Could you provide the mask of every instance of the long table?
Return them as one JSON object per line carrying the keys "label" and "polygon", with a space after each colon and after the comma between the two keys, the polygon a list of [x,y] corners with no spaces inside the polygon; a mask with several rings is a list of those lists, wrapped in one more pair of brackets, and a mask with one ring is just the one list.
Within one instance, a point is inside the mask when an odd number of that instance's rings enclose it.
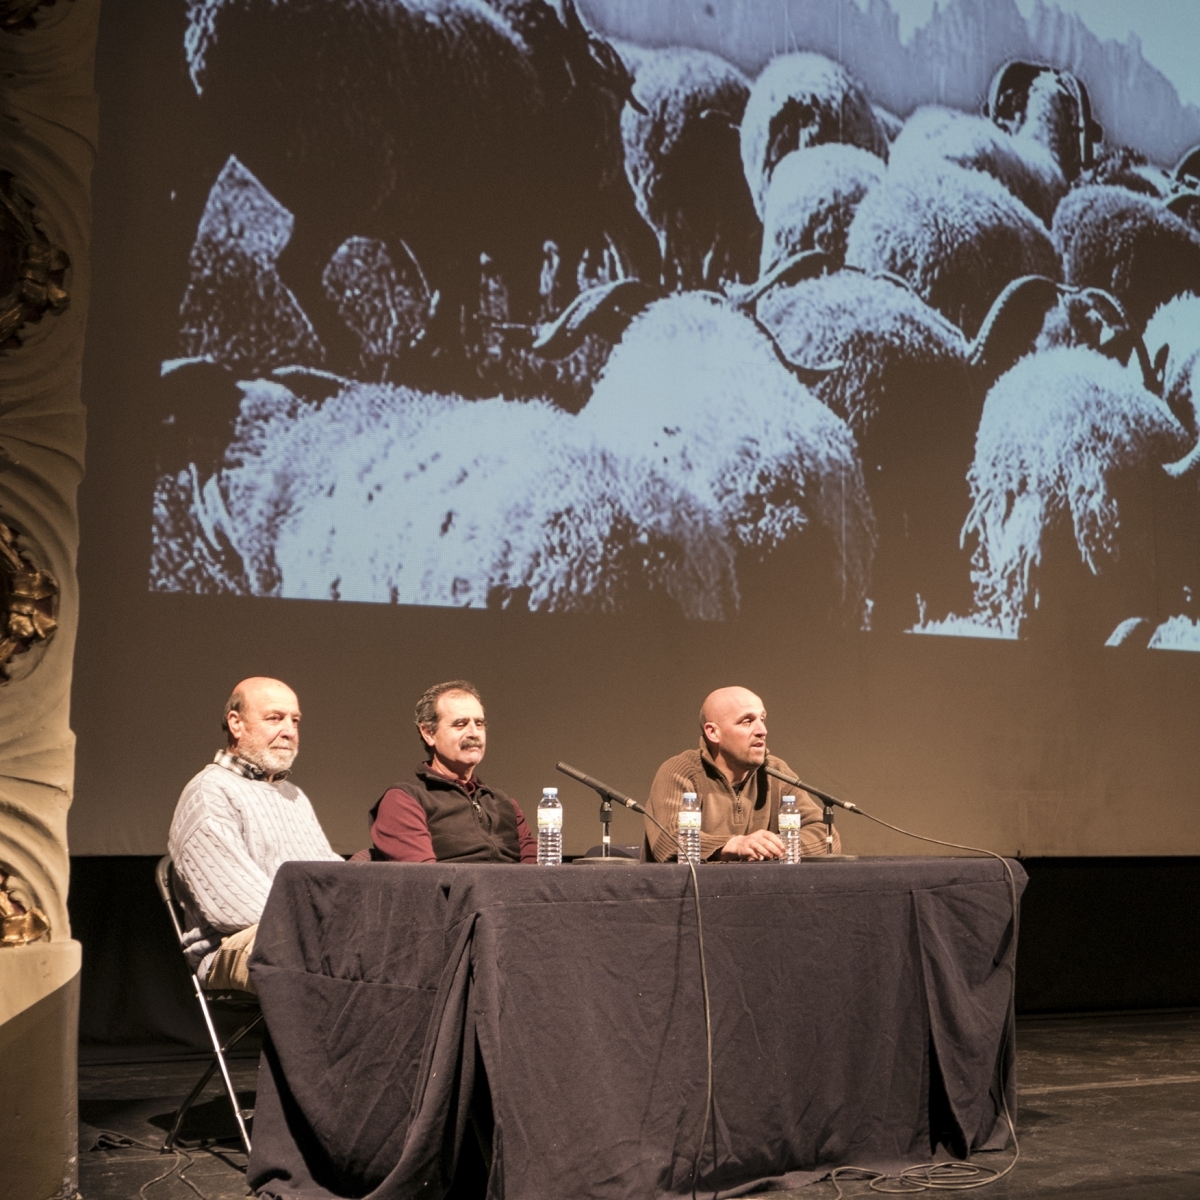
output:
{"label": "long table", "polygon": [[[269,1032],[260,1068],[249,1182],[261,1197],[391,1199],[446,1196],[466,1147],[483,1143],[488,1196],[513,1200],[690,1195],[693,1159],[706,1108],[705,1023],[691,876],[685,864],[641,864],[624,867],[290,863],[278,872],[260,925],[251,966]],[[852,1163],[923,1160],[940,1145],[957,1157],[1006,1144],[1002,1094],[1015,1116],[1012,986],[1016,946],[1009,884],[1001,862],[977,858],[898,858],[800,864],[703,864],[698,870],[713,1033],[715,1133],[707,1136],[699,1178],[706,1194]],[[1026,876],[1013,862],[1018,895]]]}

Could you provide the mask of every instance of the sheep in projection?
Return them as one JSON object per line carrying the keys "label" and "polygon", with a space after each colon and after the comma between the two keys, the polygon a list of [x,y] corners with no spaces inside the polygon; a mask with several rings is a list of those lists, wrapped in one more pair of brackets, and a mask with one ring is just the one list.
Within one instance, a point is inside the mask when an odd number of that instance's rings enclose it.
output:
{"label": "sheep in projection", "polygon": [[658,276],[658,256],[652,233],[637,212],[624,168],[619,112],[631,95],[632,78],[612,48],[584,25],[572,0],[553,6],[543,0],[326,0],[197,0],[190,10],[185,46],[194,89],[221,145],[238,156],[295,217],[294,233],[279,266],[315,323],[327,311],[319,279],[334,250],[350,236],[380,240],[397,262],[402,241],[439,297],[429,344],[450,356],[472,342],[479,305],[481,254],[488,257],[503,280],[512,320],[538,316],[546,242],[553,242],[562,272],[572,281],[581,263],[615,246],[627,270]]}
{"label": "sheep in projection", "polygon": [[694,495],[716,514],[737,548],[737,579],[744,612],[781,588],[793,598],[794,607],[858,628],[863,619],[874,545],[874,523],[854,440],[844,422],[818,401],[781,359],[777,345],[758,323],[718,295],[694,291],[656,299],[646,290],[619,283],[575,302],[584,315],[576,322],[570,309],[541,343],[549,354],[593,326],[602,325],[612,336],[625,327],[579,420],[597,443],[626,458],[644,458],[669,482]]}
{"label": "sheep in projection", "polygon": [[1151,163],[1143,153],[1128,146],[1105,144],[1097,148],[1093,166],[1082,172],[1073,185],[1077,188],[1094,185],[1122,188],[1161,201],[1164,207],[1196,229],[1200,231],[1200,147],[1194,147],[1184,152],[1174,167],[1169,168]]}
{"label": "sheep in projection", "polygon": [[516,607],[555,612],[625,612],[666,604],[690,618],[721,619],[738,609],[733,554],[726,534],[694,498],[668,485],[643,461],[625,460],[578,436],[576,419],[545,402],[471,401],[386,385],[349,384],[320,403],[304,403],[273,380],[244,383],[245,400],[237,434],[221,473],[198,491],[194,504],[195,542],[220,565],[238,559],[241,571],[226,570],[212,581],[221,589],[276,596],[473,607]]}
{"label": "sheep in projection", "polygon": [[1118,186],[1131,191],[1165,200],[1170,195],[1176,184],[1172,174],[1164,168],[1151,164],[1143,153],[1131,147],[1105,144],[1097,149],[1093,166],[1080,174],[1074,185],[1080,188],[1091,185]]}
{"label": "sheep in projection", "polygon": [[987,116],[1016,141],[1039,145],[1048,150],[1069,184],[1094,165],[1096,147],[1103,137],[1103,130],[1093,118],[1089,94],[1085,85],[1070,71],[1015,59],[1001,67],[993,76],[985,109]]}
{"label": "sheep in projection", "polygon": [[1189,148],[1181,155],[1172,172],[1173,178],[1179,183],[1194,186],[1200,185],[1200,145]]}
{"label": "sheep in projection", "polygon": [[669,290],[715,286],[723,280],[748,280],[754,277],[761,229],[741,167],[738,129],[749,93],[749,81],[737,68],[714,54],[684,46],[653,50],[621,45],[621,55],[634,73],[633,94],[639,106],[626,105],[620,118],[625,148],[625,167],[639,211],[658,237],[662,263],[662,285]]}
{"label": "sheep in projection", "polygon": [[1048,311],[1059,303],[1059,286],[1040,276],[1018,281],[1005,288],[973,342],[899,280],[844,270],[768,290],[757,302],[757,315],[790,361],[811,368],[834,364],[812,387],[816,395],[848,424],[858,443],[879,537],[872,582],[872,628],[908,629],[925,617],[940,619],[951,612],[966,613],[972,600],[968,562],[959,545],[959,531],[970,502],[966,482],[983,398],[990,383],[1031,348]]}
{"label": "sheep in projection", "polygon": [[1059,204],[1051,234],[1061,256],[1065,280],[1073,286],[1103,288],[1119,300],[1134,327],[1141,329],[1157,309],[1178,294],[1200,291],[1200,234],[1157,199],[1122,188],[1091,185],[1075,189]]}
{"label": "sheep in projection", "polygon": [[[307,406],[302,396],[277,379],[238,381],[228,369],[205,359],[184,359],[164,364],[161,397],[166,413],[157,457],[158,477],[154,491],[150,582],[151,590],[214,594],[220,593],[276,595],[278,580],[271,549],[280,506],[260,503],[263,488],[256,485],[233,494],[230,487],[243,458],[260,458],[269,448],[270,439],[302,416]],[[206,426],[184,418],[189,414],[208,413]],[[294,379],[305,373],[302,369],[283,369],[280,375]]]}
{"label": "sheep in projection", "polygon": [[164,361],[155,395],[159,418],[155,450],[156,482],[153,500],[151,590],[269,594],[275,585],[269,555],[245,554],[226,506],[221,473],[231,462],[230,456],[259,443],[281,415],[291,421],[308,404],[319,402],[346,386],[346,380],[318,368],[295,366],[277,367],[265,378],[241,382],[230,368],[209,358],[196,357]]}
{"label": "sheep in projection", "polygon": [[744,173],[758,214],[763,216],[767,191],[774,170],[787,153],[831,142],[857,146],[886,160],[888,155],[888,133],[861,85],[839,64],[816,53],[793,53],[777,56],[766,65],[752,86],[741,124],[741,150]]}
{"label": "sheep in projection", "polygon": [[419,267],[402,243],[400,260],[394,263],[387,247],[377,239],[351,237],[338,247],[323,271],[322,282],[326,297],[334,304],[346,329],[358,339],[360,346],[358,360],[360,377],[385,382],[396,368],[420,351],[435,304]]}
{"label": "sheep in projection", "polygon": [[208,190],[187,261],[188,279],[178,313],[178,341],[170,357],[212,360],[243,376],[286,364],[320,365],[326,354],[308,317],[278,273],[277,263],[293,232],[294,218],[235,156],[230,156]]}
{"label": "sheep in projection", "polygon": [[1171,616],[1188,615],[1200,574],[1200,492],[1198,488],[1196,438],[1144,384],[1142,373],[1084,347],[1060,347],[1023,358],[993,386],[984,404],[969,480],[973,503],[963,530],[964,541],[974,543],[973,574],[977,606],[1008,636],[1078,637],[1100,644],[1139,623],[1147,633]]}
{"label": "sheep in projection", "polygon": [[1058,203],[1068,190],[1068,182],[1048,146],[1030,136],[1016,137],[986,118],[942,107],[931,106],[919,109],[911,115],[893,144],[889,156],[889,171],[898,173],[908,168],[920,172],[927,170],[931,162],[941,160],[993,176],[1048,227]]}
{"label": "sheep in projection", "polygon": [[1200,146],[1194,146],[1185,151],[1169,175],[1170,181],[1163,198],[1169,210],[1184,221],[1194,230],[1200,233]]}
{"label": "sheep in projection", "polygon": [[905,123],[903,119],[890,111],[875,103],[872,108],[878,122],[884,133],[889,144],[893,143],[903,128]]}
{"label": "sheep in projection", "polygon": [[906,280],[925,301],[973,338],[994,301],[1012,280],[1031,274],[1057,279],[1061,275],[1058,259],[1045,226],[999,182],[987,174],[934,159],[921,171],[912,164],[894,174],[890,167],[883,180],[870,190],[859,205],[849,231],[845,264],[871,274],[892,273]]}
{"label": "sheep in projection", "polygon": [[1174,298],[1157,311],[1145,328],[1144,339],[1147,355],[1159,373],[1163,398],[1172,412],[1191,436],[1200,438],[1200,429],[1196,421],[1197,405],[1200,401],[1200,296],[1188,293]]}
{"label": "sheep in projection", "polygon": [[849,227],[859,203],[867,193],[884,176],[885,164],[876,156],[855,146],[832,143],[790,153],[777,164],[767,189],[764,210],[760,274],[765,275],[771,268],[804,250],[823,250],[838,264],[844,259]]}

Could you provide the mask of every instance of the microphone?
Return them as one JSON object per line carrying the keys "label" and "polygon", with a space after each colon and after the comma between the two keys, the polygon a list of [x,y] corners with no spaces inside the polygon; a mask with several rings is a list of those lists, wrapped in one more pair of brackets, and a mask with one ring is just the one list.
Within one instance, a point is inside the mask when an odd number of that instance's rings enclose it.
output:
{"label": "microphone", "polygon": [[862,812],[855,804],[838,799],[804,782],[797,778],[769,765],[764,766],[766,773],[784,782],[808,792],[822,801],[827,805],[839,807],[852,812]]}
{"label": "microphone", "polygon": [[638,813],[646,815],[645,810],[638,802],[592,777],[561,761],[556,764],[556,769],[599,793],[603,797],[609,800],[617,802]]}

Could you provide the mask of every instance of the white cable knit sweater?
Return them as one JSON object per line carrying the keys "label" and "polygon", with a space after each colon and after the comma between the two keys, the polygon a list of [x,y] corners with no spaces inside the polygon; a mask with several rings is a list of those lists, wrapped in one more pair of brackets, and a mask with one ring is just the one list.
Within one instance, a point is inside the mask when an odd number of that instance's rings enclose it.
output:
{"label": "white cable knit sweater", "polygon": [[295,860],[343,861],[332,849],[304,792],[286,779],[273,782],[248,778],[215,762],[196,774],[182,790],[169,831],[168,849],[176,870],[191,895],[184,901],[188,924],[225,935],[258,923],[275,873],[283,862]]}

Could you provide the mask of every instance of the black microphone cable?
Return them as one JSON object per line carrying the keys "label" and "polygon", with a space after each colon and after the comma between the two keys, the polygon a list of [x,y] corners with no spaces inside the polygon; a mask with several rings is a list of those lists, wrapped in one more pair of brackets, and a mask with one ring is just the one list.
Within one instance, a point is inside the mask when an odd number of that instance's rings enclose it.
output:
{"label": "black microphone cable", "polygon": [[[1020,1146],[1005,1092],[1001,1087],[1000,1096],[1004,1116],[1013,1142],[1014,1157],[1002,1170],[965,1162],[918,1164],[891,1176],[852,1166],[834,1168],[830,1177],[837,1190],[837,1200],[843,1195],[838,1182],[840,1172],[855,1172],[859,1178],[868,1179],[872,1190],[890,1195],[927,1190],[969,1190],[993,1184],[1010,1173],[1020,1159]],[[1015,1020],[1015,963],[1019,921],[1019,910],[1014,876],[1007,858],[990,850],[946,841],[911,832],[883,820],[851,803],[837,799],[784,772],[768,766],[767,773],[789,784],[811,793],[826,803],[856,813],[905,837],[993,858],[1000,862],[1006,874],[1009,886],[1012,917],[1013,962],[1010,971],[1009,1019],[1000,1042],[999,1057],[1001,1061],[1008,1048],[1009,1030]],[[900,1182],[900,1188],[877,1186],[891,1179]]]}
{"label": "black microphone cable", "polygon": [[[717,1153],[713,1069],[713,1045],[710,998],[704,946],[699,888],[694,862],[690,857],[685,860],[689,868],[693,889],[697,927],[697,936],[704,1006],[706,1041],[706,1096],[704,1110],[704,1120],[694,1156],[691,1181],[691,1198],[696,1200],[700,1162],[710,1122],[712,1127],[714,1171],[717,1164]],[[655,818],[639,805],[642,814],[670,838],[670,832]]]}
{"label": "black microphone cable", "polygon": [[[1013,1159],[1003,1170],[966,1162],[916,1164],[892,1176],[850,1165],[834,1168],[830,1175],[840,1200],[843,1195],[837,1178],[843,1173],[852,1173],[870,1183],[871,1190],[885,1194],[901,1194],[929,1190],[969,1190],[993,1184],[1008,1175],[1020,1159],[1020,1146],[1004,1088],[999,1097],[1014,1149]],[[1013,965],[1010,969],[1009,1017],[998,1049],[1001,1062],[1008,1048],[1009,1028],[1015,1018],[1015,952],[1019,921],[1015,879],[1007,859],[987,849],[955,843],[907,831],[869,813],[850,802],[841,800],[769,765],[766,772],[821,799],[826,804],[854,812],[903,836],[996,859],[1003,867],[1009,885],[1013,934]],[[711,1007],[704,948],[699,886],[694,864],[689,858],[688,865],[692,881],[697,924],[697,936],[705,1014],[706,1046],[706,1095],[704,1120],[693,1161],[691,1197],[696,1200],[700,1161],[711,1120],[713,1137],[713,1166],[715,1172],[718,1152],[715,1123]],[[646,817],[669,838],[674,835],[637,802],[561,762],[558,769]],[[890,1181],[898,1182],[898,1188],[884,1186]]]}

